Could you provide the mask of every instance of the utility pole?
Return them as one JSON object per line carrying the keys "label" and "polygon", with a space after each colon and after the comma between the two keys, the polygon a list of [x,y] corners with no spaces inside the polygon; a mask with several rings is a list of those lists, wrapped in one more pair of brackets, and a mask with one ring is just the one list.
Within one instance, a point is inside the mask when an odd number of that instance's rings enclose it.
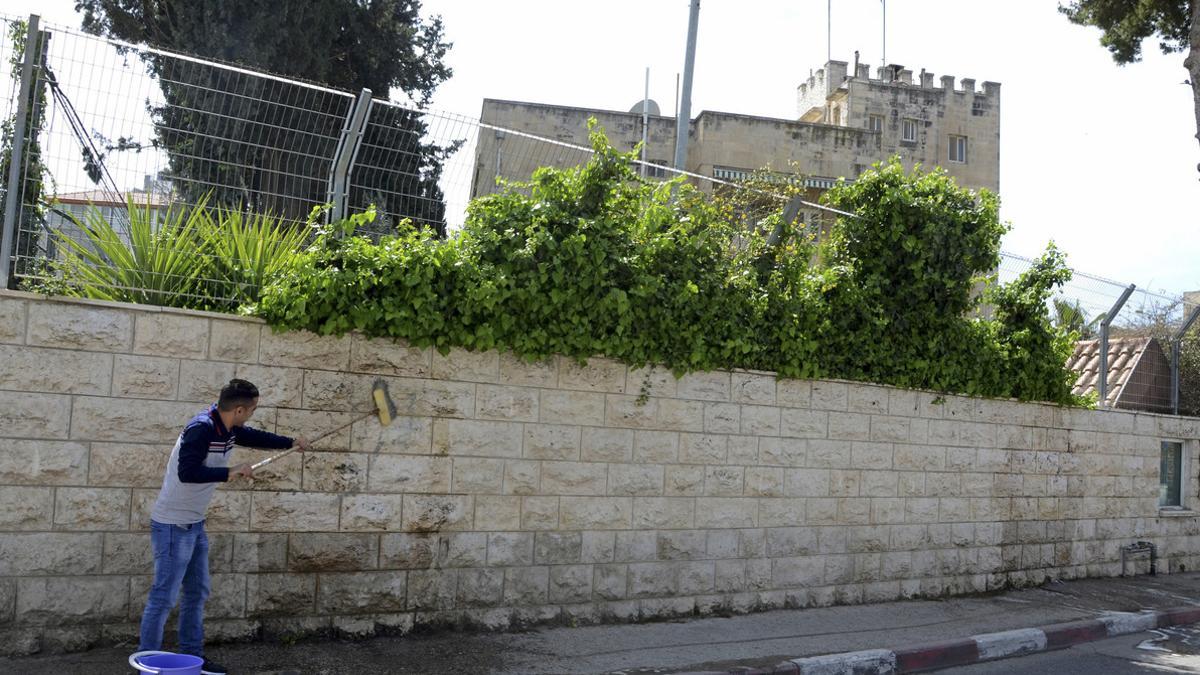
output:
{"label": "utility pole", "polygon": [[688,32],[680,107],[676,118],[677,132],[674,166],[677,171],[685,171],[687,155],[690,120],[691,94],[692,86],[700,0],[691,0],[689,19]]}

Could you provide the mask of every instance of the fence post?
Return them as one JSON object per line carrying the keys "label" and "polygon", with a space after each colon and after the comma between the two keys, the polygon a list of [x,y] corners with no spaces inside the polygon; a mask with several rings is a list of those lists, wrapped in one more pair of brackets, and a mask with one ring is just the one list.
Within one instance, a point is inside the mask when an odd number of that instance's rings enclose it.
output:
{"label": "fence post", "polygon": [[1102,320],[1100,328],[1100,344],[1099,355],[1100,359],[1098,371],[1099,408],[1107,408],[1108,383],[1107,379],[1108,373],[1108,352],[1109,330],[1112,321],[1117,315],[1136,287],[1133,283],[1123,290],[1123,293]]}
{"label": "fence post", "polygon": [[363,88],[360,92],[347,115],[334,157],[329,180],[328,201],[333,205],[326,218],[327,224],[346,218],[349,175],[359,150],[363,135],[363,130],[373,102],[371,90]]}
{"label": "fence post", "polygon": [[21,67],[16,114],[6,187],[2,234],[0,238],[0,279],[6,288],[11,275],[14,252],[14,243],[19,211],[18,207],[23,193],[22,184],[22,170],[27,118],[30,105],[30,95],[33,88],[33,67],[40,42],[40,16],[30,15],[27,25],[25,46]]}
{"label": "fence post", "polygon": [[1194,308],[1190,315],[1186,315],[1186,318],[1181,328],[1173,337],[1171,345],[1172,349],[1171,370],[1171,401],[1173,414],[1179,415],[1179,386],[1181,349],[1182,341],[1191,327],[1200,317],[1200,306]]}

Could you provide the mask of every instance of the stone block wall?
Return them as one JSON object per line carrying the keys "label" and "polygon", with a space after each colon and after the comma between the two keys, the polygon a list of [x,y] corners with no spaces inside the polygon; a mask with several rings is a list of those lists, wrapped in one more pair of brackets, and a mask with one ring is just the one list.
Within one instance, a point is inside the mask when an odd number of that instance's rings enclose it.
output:
{"label": "stone block wall", "polygon": [[[133,638],[150,580],[149,515],[171,447],[185,421],[213,400],[221,384],[236,375],[257,382],[264,396],[253,424],[279,433],[314,436],[368,409],[371,381],[383,376],[401,415],[387,428],[372,418],[319,443],[313,451],[268,465],[254,483],[218,488],[209,515],[213,585],[206,623],[211,639],[333,630],[357,635],[429,624],[467,624],[498,628],[550,621],[620,621],[948,595],[1065,578],[1119,574],[1119,546],[1142,538],[1158,543],[1165,572],[1200,566],[1198,514],[1158,510],[1160,440],[1185,441],[1184,492],[1190,506],[1196,499],[1200,420],[974,399],[845,382],[778,380],[768,372],[707,372],[681,378],[594,358],[585,368],[565,359],[530,364],[498,352],[441,354],[383,340],[273,332],[259,322],[230,316],[3,293],[0,299],[0,642],[9,653],[70,649]],[[234,461],[259,459],[268,453],[239,448]]]}

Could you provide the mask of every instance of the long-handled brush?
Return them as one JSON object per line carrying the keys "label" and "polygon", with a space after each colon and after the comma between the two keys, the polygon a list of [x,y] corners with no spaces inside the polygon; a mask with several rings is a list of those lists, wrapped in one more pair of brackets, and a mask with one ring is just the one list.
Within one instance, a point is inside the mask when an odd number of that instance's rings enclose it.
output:
{"label": "long-handled brush", "polygon": [[[375,409],[318,436],[309,440],[310,444],[325,438],[345,429],[360,421],[372,416],[377,415],[382,426],[388,426],[396,415],[396,409],[389,394],[386,383],[381,379],[377,379],[374,383],[372,389],[372,398]],[[252,465],[251,469],[256,470],[295,451],[295,447],[262,460]]]}

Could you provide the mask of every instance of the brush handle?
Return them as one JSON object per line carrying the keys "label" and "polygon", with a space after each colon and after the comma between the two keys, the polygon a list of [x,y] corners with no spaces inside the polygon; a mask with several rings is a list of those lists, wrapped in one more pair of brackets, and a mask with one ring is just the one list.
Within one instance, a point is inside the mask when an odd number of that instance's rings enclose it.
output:
{"label": "brush handle", "polygon": [[[310,445],[347,428],[360,421],[378,413],[373,411],[364,414],[340,426],[325,432],[314,438],[308,441]],[[295,452],[296,448],[294,447],[260,461],[250,466],[252,470],[256,470],[272,462]]]}

